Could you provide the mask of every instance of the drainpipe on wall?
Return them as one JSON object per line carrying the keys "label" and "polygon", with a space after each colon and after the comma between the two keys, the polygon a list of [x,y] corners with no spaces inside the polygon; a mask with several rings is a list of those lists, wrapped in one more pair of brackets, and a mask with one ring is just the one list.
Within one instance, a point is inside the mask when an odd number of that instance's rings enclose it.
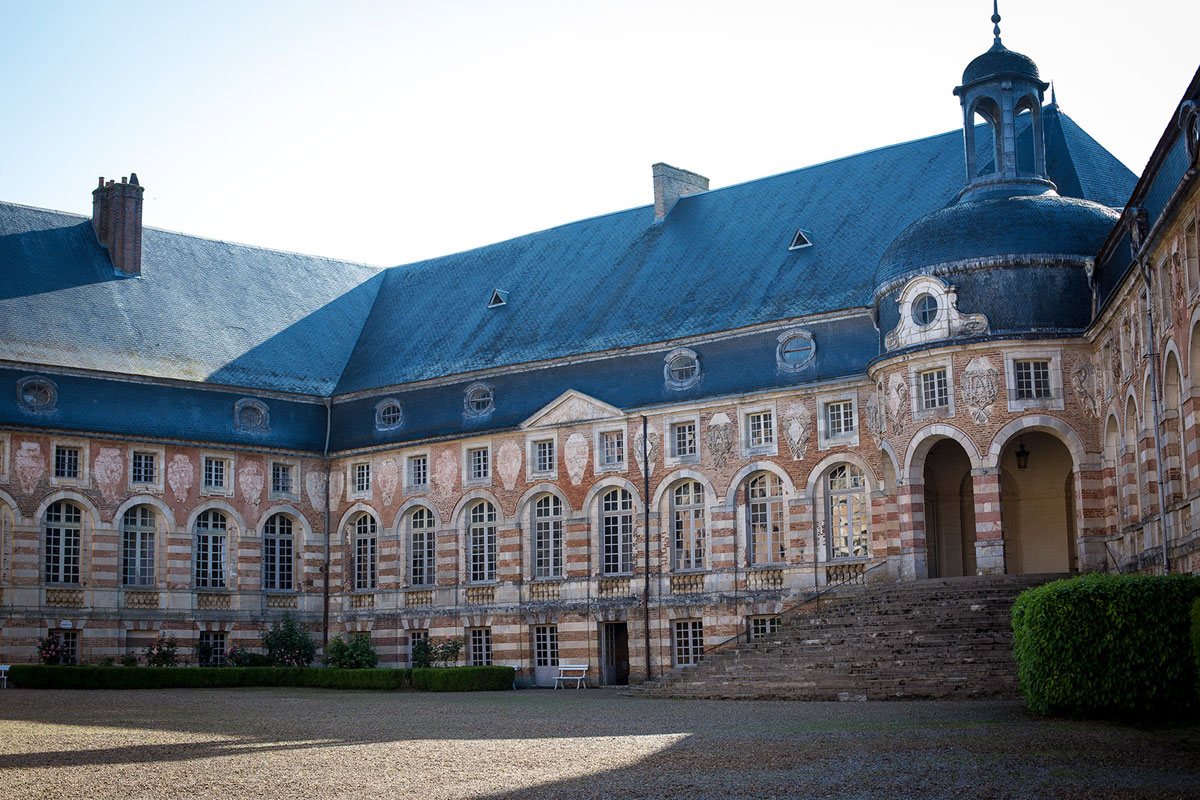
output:
{"label": "drainpipe on wall", "polygon": [[326,414],[326,432],[323,453],[323,459],[325,482],[325,498],[324,521],[325,532],[324,551],[324,561],[322,569],[323,581],[323,622],[322,645],[323,649],[327,644],[329,639],[329,616],[330,596],[329,589],[330,555],[331,490],[329,451],[329,446],[331,422],[331,398],[325,398]]}
{"label": "drainpipe on wall", "polygon": [[650,619],[649,603],[650,595],[650,531],[649,458],[648,421],[646,416],[642,414],[643,463],[644,538],[645,542],[644,596],[643,600],[646,661],[646,681],[653,680],[651,650]]}
{"label": "drainpipe on wall", "polygon": [[1146,287],[1146,313],[1148,348],[1151,376],[1152,419],[1157,470],[1157,490],[1162,548],[1163,574],[1169,574],[1168,547],[1168,535],[1169,531],[1164,482],[1165,467],[1160,426],[1161,414],[1158,387],[1158,376],[1156,342],[1157,335],[1154,327],[1152,286],[1148,259],[1143,256],[1139,265],[1143,281]]}

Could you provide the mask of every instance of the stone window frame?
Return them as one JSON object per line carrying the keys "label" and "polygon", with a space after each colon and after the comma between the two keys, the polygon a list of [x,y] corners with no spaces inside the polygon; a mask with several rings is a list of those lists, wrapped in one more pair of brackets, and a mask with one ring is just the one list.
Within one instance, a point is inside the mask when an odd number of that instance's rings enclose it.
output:
{"label": "stone window frame", "polygon": [[[87,574],[87,566],[85,562],[85,543],[93,536],[90,511],[76,496],[60,496],[44,508],[38,521],[40,532],[39,538],[38,569],[39,584],[49,587],[83,587]],[[66,534],[60,533],[59,552],[54,562],[60,579],[53,581],[49,579],[51,560],[49,553],[51,523],[49,516],[51,509],[61,505],[74,507],[78,511],[79,519],[78,524],[64,520],[54,522],[54,528],[63,532],[74,532],[74,543],[78,549],[74,559],[75,580],[63,580],[62,576],[68,571],[69,559],[66,550]]]}
{"label": "stone window frame", "polygon": [[[264,592],[275,594],[294,594],[300,592],[300,569],[302,565],[302,542],[303,526],[296,511],[288,508],[279,508],[264,516],[259,533],[261,544],[261,573],[260,580]],[[289,538],[276,532],[268,535],[267,526],[276,516],[289,520],[291,532],[290,570],[274,569],[275,578],[282,574],[291,574],[291,588],[281,588],[277,585],[269,588],[266,586],[268,575],[266,567],[266,545],[268,538],[278,540]],[[277,550],[275,557],[278,564],[280,556]]]}
{"label": "stone window frame", "polygon": [[[910,409],[913,421],[917,422],[930,419],[953,418],[956,412],[955,400],[954,366],[952,357],[948,356],[942,358],[926,361],[918,365],[909,365],[909,389]],[[923,396],[922,375],[938,370],[946,370],[947,405],[938,407],[928,408],[923,407]]]}
{"label": "stone window frame", "polygon": [[[772,402],[738,407],[738,440],[740,453],[743,458],[765,455],[777,455],[778,451],[780,435],[779,424],[779,417],[776,403]],[[751,416],[767,413],[771,414],[770,425],[771,442],[758,445],[750,445]]]}
{"label": "stone window frame", "polygon": [[[128,486],[131,491],[145,491],[162,492],[164,487],[164,476],[166,469],[165,448],[161,446],[145,445],[129,445],[126,454],[127,458],[126,475]],[[154,456],[154,480],[149,482],[141,481],[135,481],[133,471],[135,453],[142,454],[150,454]]]}
{"label": "stone window frame", "polygon": [[[50,485],[57,487],[66,487],[87,488],[90,484],[90,469],[91,465],[90,442],[85,439],[62,437],[51,438],[49,450],[49,464],[48,475]],[[59,447],[79,449],[80,469],[79,476],[75,478],[56,477],[55,470],[56,451]]]}
{"label": "stone window frame", "polygon": [[[558,441],[554,431],[543,431],[536,433],[526,434],[525,440],[526,456],[526,480],[531,483],[540,480],[556,481],[559,473],[560,459]],[[538,443],[551,442],[553,464],[551,469],[539,471],[536,467]]]}
{"label": "stone window frame", "polygon": [[468,666],[488,666],[493,664],[493,649],[492,628],[487,626],[471,627],[466,630],[467,635],[466,652]]}
{"label": "stone window frame", "polygon": [[[494,454],[491,439],[484,440],[474,440],[462,443],[461,448],[461,478],[463,489],[470,488],[489,487],[493,485],[493,477],[495,473]],[[473,453],[486,450],[487,474],[480,477],[474,476],[472,463]]]}
{"label": "stone window frame", "polygon": [[[234,497],[234,493],[236,458],[233,454],[221,452],[202,451],[200,455],[200,472],[198,484],[199,494],[203,496]],[[225,468],[224,473],[225,485],[221,487],[210,487],[205,484],[206,460],[211,460],[224,462]]]}
{"label": "stone window frame", "polygon": [[[495,585],[499,580],[499,541],[502,516],[498,505],[490,497],[484,496],[473,500],[461,511],[465,545],[466,573],[467,583],[473,585]],[[476,573],[474,561],[475,536],[481,536],[482,567],[480,572]],[[482,518],[476,519],[475,511],[485,505],[490,506],[492,518],[488,519],[486,510],[482,511]]]}
{"label": "stone window frame", "polygon": [[[702,452],[702,441],[703,433],[700,422],[700,414],[698,410],[692,412],[665,416],[662,421],[662,453],[665,467],[669,468],[684,465],[692,465],[700,463]],[[676,427],[682,424],[693,424],[695,432],[695,453],[684,455],[676,455],[675,444],[675,437]]]}
{"label": "stone window frame", "polygon": [[[299,502],[302,473],[300,460],[289,458],[269,458],[268,463],[268,473],[267,477],[268,489],[268,499],[273,500],[279,500],[295,502]],[[276,491],[275,486],[275,465],[290,467],[291,471],[291,491]]]}
{"label": "stone window frame", "polygon": [[[222,592],[232,590],[233,578],[232,570],[234,561],[232,547],[237,529],[237,522],[229,510],[220,506],[204,505],[194,513],[188,533],[191,540],[190,550],[192,559],[191,571],[191,585],[194,590],[203,592],[218,591]],[[210,556],[204,561],[210,572],[202,585],[200,573],[202,563],[199,554],[200,540],[202,536],[208,537]],[[212,540],[218,537],[222,539],[220,567],[218,576],[220,583],[216,584],[211,568],[217,561],[211,555]],[[200,527],[200,518],[213,513],[219,514],[224,518],[225,528]]]}
{"label": "stone window frame", "polygon": [[[375,407],[375,431],[390,431],[398,429],[403,426],[405,419],[404,408],[402,403],[396,397],[388,397],[379,401]],[[395,421],[389,422],[384,419],[384,415],[391,406],[395,406],[399,417]]]}
{"label": "stone window frame", "polygon": [[747,618],[747,634],[750,641],[764,641],[769,637],[778,633],[781,626],[781,618],[779,614],[767,614],[765,615],[752,615]]}
{"label": "stone window frame", "polygon": [[[166,546],[166,538],[169,534],[169,528],[160,510],[152,504],[144,502],[135,502],[117,516],[118,550],[118,578],[120,587],[124,590],[146,590],[159,585],[161,553]],[[153,522],[148,527],[136,521],[129,525],[128,518],[131,513],[137,514],[142,509],[148,509]],[[150,541],[150,559],[144,559],[146,539]],[[149,561],[150,581],[146,581],[144,576],[146,561]],[[133,543],[131,548],[129,540],[132,536]],[[128,569],[132,562],[133,569]]]}
{"label": "stone window frame", "polygon": [[[1007,410],[1016,413],[1032,409],[1055,410],[1064,410],[1064,392],[1062,368],[1062,350],[1036,349],[1019,349],[1005,352],[1005,370]],[[1048,361],[1051,396],[1047,398],[1036,398],[1016,399],[1015,361]]]}
{"label": "stone window frame", "polygon": [[[351,591],[355,593],[372,593],[379,589],[380,543],[380,533],[382,526],[379,519],[371,512],[361,508],[351,514],[345,525],[346,538],[350,551],[350,571],[349,580]],[[361,530],[358,522],[364,518],[370,521],[365,530]],[[360,541],[369,543],[367,550],[363,550]]]}
{"label": "stone window frame", "polygon": [[672,660],[675,667],[694,667],[703,661],[704,649],[704,628],[702,619],[693,618],[671,619],[671,638]]}
{"label": "stone window frame", "polygon": [[228,641],[228,632],[224,631],[205,630],[198,633],[198,644],[209,644],[209,661],[205,663],[198,663],[198,666],[223,667],[226,662],[225,654]]}
{"label": "stone window frame", "polygon": [[[268,404],[261,399],[250,397],[245,397],[236,401],[234,405],[234,427],[238,432],[260,435],[266,435],[271,433],[270,418],[270,410]],[[251,420],[251,410],[257,411],[261,415],[257,424]]]}
{"label": "stone window frame", "polygon": [[[359,500],[370,500],[373,496],[373,469],[370,459],[352,459],[346,465],[346,489],[348,501]],[[365,467],[365,488],[360,488],[359,476],[361,467]]]}
{"label": "stone window frame", "polygon": [[[21,411],[28,414],[43,415],[55,414],[58,410],[59,391],[56,382],[43,375],[36,374],[24,376],[16,381],[16,389],[17,405]],[[41,384],[46,390],[49,397],[48,402],[42,406],[35,406],[28,403],[25,399],[25,387],[31,384]]]}
{"label": "stone window frame", "polygon": [[[815,363],[817,352],[817,344],[813,335],[809,330],[801,328],[793,328],[783,332],[777,337],[776,358],[776,365],[779,370],[789,373],[798,373]],[[803,361],[791,362],[784,358],[784,352],[787,345],[795,339],[805,339],[809,346],[809,354]]]}
{"label": "stone window frame", "polygon": [[[463,409],[464,419],[482,419],[489,416],[495,411],[496,403],[495,389],[492,384],[482,381],[476,381],[466,387],[463,397]],[[472,402],[473,395],[477,394],[480,390],[486,390],[488,402],[485,407],[475,408]]]}
{"label": "stone window frame", "polygon": [[[424,494],[429,492],[430,488],[431,466],[430,462],[431,458],[429,449],[406,452],[403,459],[404,466],[403,475],[403,486],[405,494]],[[412,483],[412,461],[418,458],[424,458],[425,462],[424,476],[425,480],[423,484]]]}
{"label": "stone window frame", "polygon": [[4,432],[0,432],[0,483],[10,483],[11,481],[9,465],[11,457],[11,434]]}
{"label": "stone window frame", "polygon": [[[708,527],[708,511],[705,484],[693,477],[685,477],[672,483],[667,490],[668,517],[666,521],[669,538],[670,562],[672,573],[694,573],[706,571],[709,561],[709,549],[711,545]],[[679,536],[682,531],[679,524],[682,511],[689,522],[686,529],[691,547],[680,547]],[[679,505],[677,493],[685,485],[691,485],[692,502]],[[698,549],[700,557],[692,559]]]}
{"label": "stone window frame", "polygon": [[[435,587],[437,578],[437,516],[429,505],[420,502],[405,510],[401,518],[402,531],[401,535],[405,544],[405,574],[408,587],[424,590]],[[419,511],[429,516],[429,525],[425,527],[413,528],[413,518]],[[419,583],[412,578],[419,557],[423,571],[427,573],[426,577]],[[426,543],[419,550],[414,544],[414,534],[421,534]]]}
{"label": "stone window frame", "polygon": [[[857,392],[851,390],[843,393],[829,394],[818,396],[816,405],[818,411],[816,418],[818,441],[818,450],[822,451],[841,446],[854,448],[859,446],[861,427],[859,416],[860,411]],[[828,425],[827,406],[831,404],[848,402],[852,404],[851,412],[854,426],[852,431],[834,436],[830,436],[828,432]]]}
{"label": "stone window frame", "polygon": [[[702,369],[698,354],[690,348],[676,348],[665,355],[663,371],[665,384],[667,388],[678,391],[688,389],[700,381],[702,374]],[[694,368],[694,372],[691,376],[684,378],[679,378],[673,375],[672,366],[676,360],[682,358],[690,359]]]}
{"label": "stone window frame", "polygon": [[[537,494],[528,504],[530,540],[530,556],[532,579],[536,581],[558,581],[566,578],[566,504],[557,492],[545,491]],[[538,526],[543,523],[547,525],[547,545],[543,548],[539,546]],[[539,516],[539,505],[548,498],[550,509],[557,509],[557,513]],[[549,567],[542,570],[542,563],[549,563]],[[538,574],[543,570],[546,574]]]}
{"label": "stone window frame", "polygon": [[[609,473],[627,473],[629,468],[629,456],[630,438],[628,432],[628,425],[624,422],[612,424],[598,425],[593,428],[593,448],[594,474],[599,475]],[[605,434],[621,433],[621,443],[622,457],[619,462],[606,462],[604,458],[604,440]]]}

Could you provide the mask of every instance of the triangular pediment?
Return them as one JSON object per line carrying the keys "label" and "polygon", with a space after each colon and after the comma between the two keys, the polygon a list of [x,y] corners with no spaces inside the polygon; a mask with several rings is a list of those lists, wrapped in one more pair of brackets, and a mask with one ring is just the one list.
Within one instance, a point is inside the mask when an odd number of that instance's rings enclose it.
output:
{"label": "triangular pediment", "polygon": [[623,417],[623,413],[616,407],[575,390],[568,390],[533,415],[521,424],[522,429],[547,427]]}

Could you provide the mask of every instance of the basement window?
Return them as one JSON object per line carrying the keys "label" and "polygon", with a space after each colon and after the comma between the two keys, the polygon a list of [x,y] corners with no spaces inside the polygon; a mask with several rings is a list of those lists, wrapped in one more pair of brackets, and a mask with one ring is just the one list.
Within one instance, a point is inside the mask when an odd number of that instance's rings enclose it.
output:
{"label": "basement window", "polygon": [[788,249],[795,250],[812,247],[812,242],[810,234],[802,230],[798,229],[795,234]]}
{"label": "basement window", "polygon": [[494,289],[488,304],[489,309],[500,307],[507,304],[508,291]]}

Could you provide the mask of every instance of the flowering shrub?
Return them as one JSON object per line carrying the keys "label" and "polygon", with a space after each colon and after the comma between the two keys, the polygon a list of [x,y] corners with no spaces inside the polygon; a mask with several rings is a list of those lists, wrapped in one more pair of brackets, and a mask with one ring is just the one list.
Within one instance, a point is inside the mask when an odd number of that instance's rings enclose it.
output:
{"label": "flowering shrub", "polygon": [[147,666],[173,667],[178,665],[178,648],[176,638],[173,634],[160,633],[157,640],[144,649],[144,659]]}
{"label": "flowering shrub", "polygon": [[378,662],[378,655],[370,644],[370,633],[359,633],[351,636],[349,643],[343,641],[340,635],[335,637],[328,642],[325,649],[325,662],[327,666],[349,669],[373,668]]}
{"label": "flowering shrub", "polygon": [[43,664],[54,665],[60,664],[65,655],[63,644],[58,634],[51,632],[46,636],[39,639],[37,643],[37,649],[39,658]]}
{"label": "flowering shrub", "polygon": [[435,660],[437,666],[446,667],[450,667],[456,665],[466,644],[462,637],[445,637],[443,640],[434,646]]}
{"label": "flowering shrub", "polygon": [[270,629],[260,634],[268,658],[272,666],[308,666],[315,659],[316,645],[302,625],[285,614],[281,620],[273,623]]}

